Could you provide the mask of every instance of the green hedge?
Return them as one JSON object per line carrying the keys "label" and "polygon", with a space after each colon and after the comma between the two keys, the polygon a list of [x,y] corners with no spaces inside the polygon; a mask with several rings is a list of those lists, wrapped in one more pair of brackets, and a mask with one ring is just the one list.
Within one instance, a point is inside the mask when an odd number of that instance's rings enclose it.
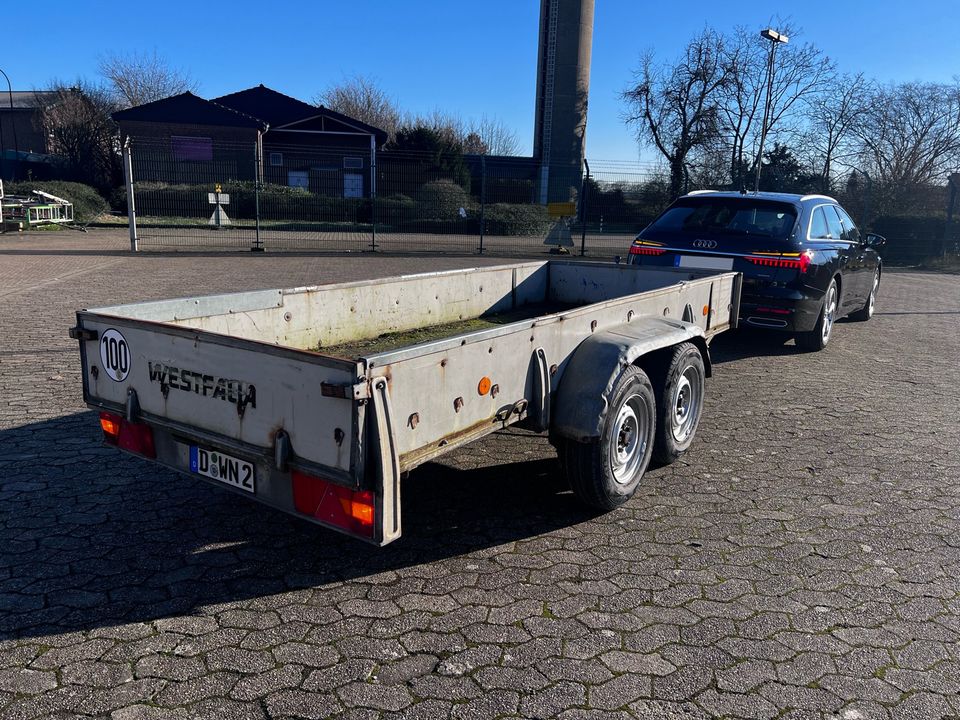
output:
{"label": "green hedge", "polygon": [[486,206],[484,214],[485,226],[485,233],[493,235],[527,236],[545,234],[553,224],[553,220],[549,217],[546,207],[541,205],[498,203]]}
{"label": "green hedge", "polygon": [[75,222],[85,223],[93,220],[110,209],[107,202],[93,187],[84,184],[64,181],[50,181],[36,182],[22,181],[4,184],[4,192],[8,195],[26,195],[32,191],[37,190],[68,200],[73,204]]}
{"label": "green hedge", "polygon": [[[260,193],[259,202],[260,217],[265,223],[314,224],[369,225],[375,220],[378,227],[388,232],[418,232],[442,234],[480,234],[480,206],[458,185],[446,179],[425,184],[417,193],[417,200],[401,193],[376,198],[376,218],[373,217],[371,200],[367,198],[351,199],[316,194],[303,189],[277,185],[265,185]],[[145,182],[137,184],[137,214],[147,222],[152,218],[208,218],[214,210],[208,201],[209,185],[172,185]],[[553,223],[544,206],[528,204],[494,203],[484,209],[485,233],[493,235],[527,236],[545,234]],[[225,211],[232,219],[251,221],[256,217],[256,195],[253,182],[222,183],[222,192],[230,194],[230,201]],[[119,210],[125,209],[126,193],[120,190],[113,197],[114,206]],[[467,216],[461,216],[461,207]]]}

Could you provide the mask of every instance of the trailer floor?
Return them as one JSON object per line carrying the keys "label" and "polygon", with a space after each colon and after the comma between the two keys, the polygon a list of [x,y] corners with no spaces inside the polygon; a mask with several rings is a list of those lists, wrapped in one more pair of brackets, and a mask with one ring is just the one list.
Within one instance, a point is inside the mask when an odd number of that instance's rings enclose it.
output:
{"label": "trailer floor", "polygon": [[483,330],[558,312],[575,306],[565,303],[536,303],[506,312],[491,314],[450,323],[441,324],[410,330],[382,334],[374,338],[363,339],[327,346],[321,344],[315,349],[325,354],[353,359],[444,339],[471,332]]}

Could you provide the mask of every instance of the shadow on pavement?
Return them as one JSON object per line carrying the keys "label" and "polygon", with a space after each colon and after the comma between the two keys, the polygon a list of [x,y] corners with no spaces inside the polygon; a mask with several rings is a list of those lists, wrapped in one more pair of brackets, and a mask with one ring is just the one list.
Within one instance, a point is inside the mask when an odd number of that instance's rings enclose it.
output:
{"label": "shadow on pavement", "polygon": [[743,328],[723,333],[716,337],[710,345],[711,361],[716,365],[748,358],[790,355],[798,354],[802,352],[792,341],[794,337],[787,333],[760,330],[749,328]]}
{"label": "shadow on pavement", "polygon": [[247,600],[292,590],[311,588],[439,560],[467,564],[459,555],[533,537],[590,519],[593,514],[559,487],[556,459],[500,464],[469,471],[432,463],[415,470],[404,483],[404,537],[386,548],[373,547],[100,445],[96,415],[86,412],[0,432],[0,639],[84,630],[200,612],[204,606]]}

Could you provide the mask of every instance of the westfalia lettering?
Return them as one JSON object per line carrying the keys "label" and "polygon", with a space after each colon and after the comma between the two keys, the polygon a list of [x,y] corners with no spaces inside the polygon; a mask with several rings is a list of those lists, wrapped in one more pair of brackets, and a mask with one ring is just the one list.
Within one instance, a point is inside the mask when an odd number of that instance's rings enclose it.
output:
{"label": "westfalia lettering", "polygon": [[174,389],[223,400],[230,403],[256,408],[256,386],[238,380],[223,378],[157,363],[148,362],[149,376],[151,382],[156,382]]}

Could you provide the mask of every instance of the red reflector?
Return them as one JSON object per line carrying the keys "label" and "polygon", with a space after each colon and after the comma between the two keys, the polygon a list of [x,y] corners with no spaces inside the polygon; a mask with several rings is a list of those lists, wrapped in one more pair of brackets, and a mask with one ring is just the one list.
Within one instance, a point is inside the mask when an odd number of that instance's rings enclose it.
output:
{"label": "red reflector", "polygon": [[667,251],[664,249],[634,245],[630,247],[629,254],[650,255],[658,256],[663,254]]}
{"label": "red reflector", "polygon": [[294,504],[297,511],[353,534],[365,537],[373,537],[375,506],[373,493],[367,490],[355,491],[293,469],[291,474]]}
{"label": "red reflector", "polygon": [[786,315],[790,314],[791,310],[787,309],[764,307],[757,307],[757,312]]}
{"label": "red reflector", "polygon": [[132,423],[122,420],[117,444],[122,449],[136,453],[148,458],[156,458],[156,453],[152,431],[149,426],[141,423]]}

